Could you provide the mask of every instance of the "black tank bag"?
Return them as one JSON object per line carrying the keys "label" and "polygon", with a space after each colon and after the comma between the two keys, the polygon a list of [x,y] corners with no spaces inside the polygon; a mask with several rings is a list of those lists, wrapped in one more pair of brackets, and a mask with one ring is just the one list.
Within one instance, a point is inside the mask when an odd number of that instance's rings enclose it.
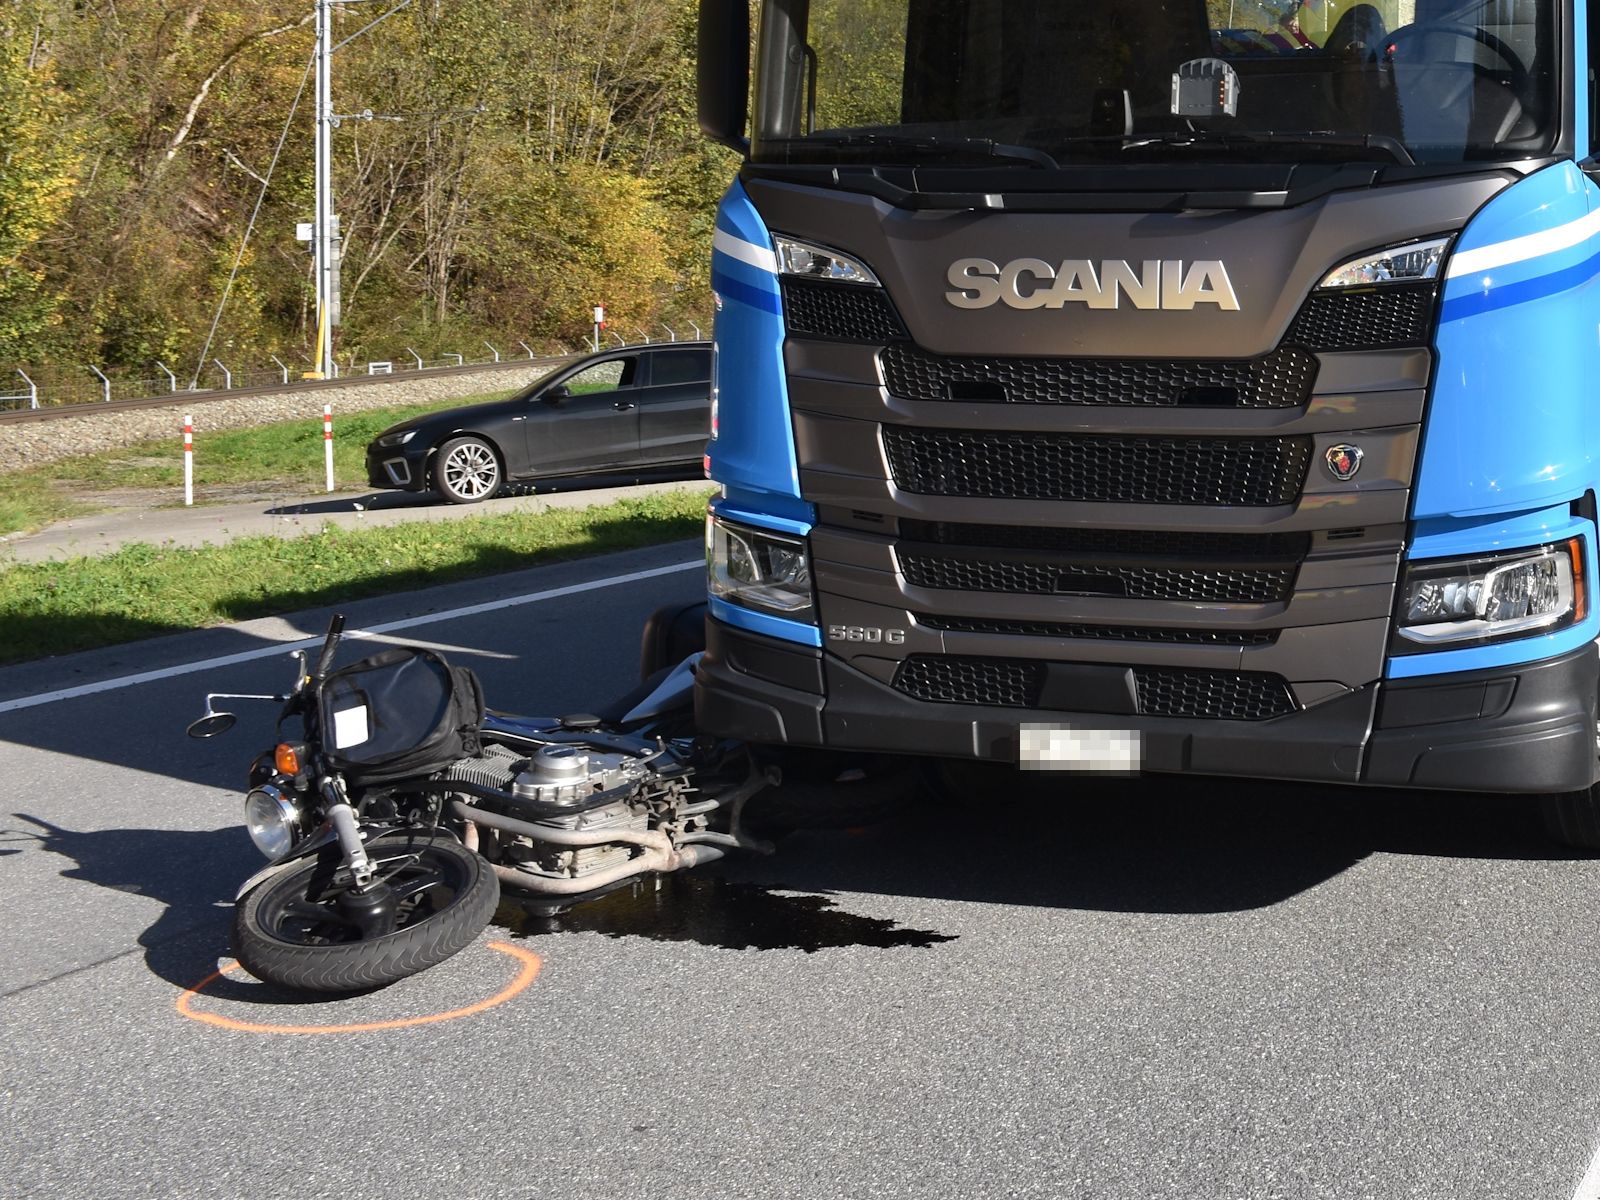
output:
{"label": "black tank bag", "polygon": [[479,731],[485,711],[481,684],[471,669],[451,666],[444,658],[426,649],[397,648],[387,650],[333,672],[319,685],[318,704],[324,759],[354,786],[367,786],[434,774],[459,759],[480,754]]}

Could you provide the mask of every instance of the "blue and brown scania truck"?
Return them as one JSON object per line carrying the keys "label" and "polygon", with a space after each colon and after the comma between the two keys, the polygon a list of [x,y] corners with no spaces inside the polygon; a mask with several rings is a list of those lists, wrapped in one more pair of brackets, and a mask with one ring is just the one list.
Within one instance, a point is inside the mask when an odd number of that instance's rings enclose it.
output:
{"label": "blue and brown scania truck", "polygon": [[1596,84],[1600,7],[1589,0],[1260,0],[703,0],[700,33],[700,124],[744,159],[717,215],[711,274],[716,303],[707,647],[697,678],[697,718],[708,731],[776,746],[1007,762],[1044,768],[1194,773],[1357,785],[1513,792],[1539,798],[1552,832],[1575,845],[1600,846],[1595,569],[1600,457],[1600,141]]}

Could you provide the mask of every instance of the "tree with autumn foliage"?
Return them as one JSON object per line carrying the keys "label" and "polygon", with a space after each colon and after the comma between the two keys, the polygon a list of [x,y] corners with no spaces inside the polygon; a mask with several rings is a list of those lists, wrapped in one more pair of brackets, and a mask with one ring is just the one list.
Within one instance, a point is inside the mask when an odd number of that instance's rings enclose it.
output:
{"label": "tree with autumn foliage", "polygon": [[[334,184],[343,240],[341,358],[402,358],[408,345],[427,355],[488,340],[582,340],[596,301],[628,332],[709,323],[708,260],[713,208],[735,165],[730,155],[700,138],[694,112],[695,0],[417,0],[338,51],[334,63]],[[212,352],[239,362],[307,354],[313,336],[311,262],[294,226],[312,216],[311,8],[302,0],[0,0],[6,30],[0,76],[0,366],[87,362],[144,374],[157,359],[192,371],[237,257],[240,263]],[[358,31],[375,10],[336,10],[336,42]],[[261,214],[241,259],[241,238],[259,199]]]}

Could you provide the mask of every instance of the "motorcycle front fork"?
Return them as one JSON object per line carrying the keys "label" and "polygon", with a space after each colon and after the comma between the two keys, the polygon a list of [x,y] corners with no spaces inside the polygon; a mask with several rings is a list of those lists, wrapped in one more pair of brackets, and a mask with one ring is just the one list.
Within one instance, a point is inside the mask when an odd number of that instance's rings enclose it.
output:
{"label": "motorcycle front fork", "polygon": [[355,812],[345,794],[341,781],[334,776],[323,779],[321,787],[325,802],[325,813],[337,836],[346,866],[351,872],[357,891],[363,891],[371,885],[374,871],[360,834]]}

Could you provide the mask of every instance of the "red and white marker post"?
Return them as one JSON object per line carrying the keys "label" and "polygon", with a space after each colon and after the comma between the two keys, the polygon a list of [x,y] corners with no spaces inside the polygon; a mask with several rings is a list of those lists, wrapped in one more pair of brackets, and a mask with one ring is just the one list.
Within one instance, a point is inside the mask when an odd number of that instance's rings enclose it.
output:
{"label": "red and white marker post", "polygon": [[333,442],[331,403],[324,405],[323,424],[325,455],[326,492],[332,493],[335,489]]}
{"label": "red and white marker post", "polygon": [[183,430],[184,485],[184,504],[191,507],[193,503],[193,424],[192,415],[185,415]]}

